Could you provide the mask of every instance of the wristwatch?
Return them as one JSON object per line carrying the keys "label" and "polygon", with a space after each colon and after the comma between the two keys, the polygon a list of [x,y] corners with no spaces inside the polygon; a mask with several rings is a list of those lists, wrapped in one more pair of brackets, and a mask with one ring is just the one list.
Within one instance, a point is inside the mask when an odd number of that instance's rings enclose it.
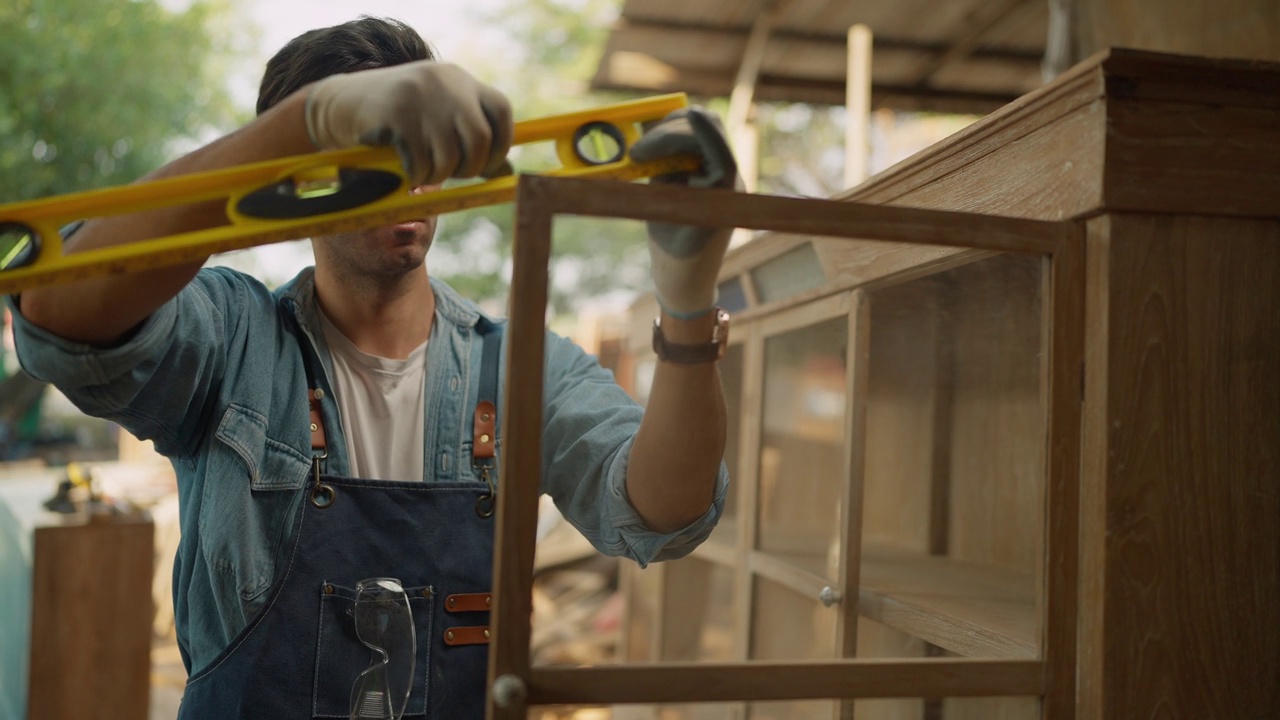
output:
{"label": "wristwatch", "polygon": [[723,357],[727,347],[730,315],[722,308],[715,308],[716,320],[711,340],[707,343],[693,344],[680,344],[667,341],[662,331],[660,316],[655,318],[653,327],[652,342],[654,352],[660,360],[680,364],[697,364],[716,361]]}

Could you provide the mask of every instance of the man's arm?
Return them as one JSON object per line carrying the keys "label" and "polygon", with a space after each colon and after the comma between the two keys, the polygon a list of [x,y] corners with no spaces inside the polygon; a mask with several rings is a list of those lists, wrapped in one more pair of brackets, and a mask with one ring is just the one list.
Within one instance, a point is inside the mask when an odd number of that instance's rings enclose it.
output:
{"label": "man's arm", "polygon": [[[300,89],[244,127],[152,173],[144,179],[156,179],[217,169],[252,162],[365,143],[394,145],[399,150],[412,185],[440,182],[449,177],[471,177],[491,170],[504,160],[512,135],[511,108],[505,97],[451,64],[423,61],[346,75],[336,75]],[[135,274],[123,275],[28,291],[21,298],[21,312],[34,324],[60,337],[96,345],[113,344],[179,292],[203,265],[202,261]],[[188,206],[96,219],[84,224],[67,246],[70,253],[227,224],[224,201],[212,201]]]}
{"label": "man's arm", "polygon": [[[705,514],[713,501],[717,478],[726,440],[726,409],[716,362],[680,364],[660,360],[657,365],[645,412],[629,457],[627,483],[628,498],[645,523],[655,532],[672,532],[687,526]],[[715,323],[715,312],[694,320],[681,320],[664,313],[660,324],[669,343],[700,345],[710,341]]]}
{"label": "man's arm", "polygon": [[[129,275],[115,275],[63,285],[27,290],[20,299],[21,313],[33,324],[63,338],[96,345],[110,345],[153,313],[159,307],[180,291],[203,265],[203,260]],[[292,95],[244,127],[161,168],[142,179],[151,180],[200,172],[260,160],[314,152],[304,121],[305,92]],[[67,252],[83,251],[178,233],[226,225],[225,201],[213,201],[128,215],[97,218],[85,223],[68,242]]]}
{"label": "man's arm", "polygon": [[[726,409],[716,364],[710,361],[689,365],[659,361],[643,419],[630,454],[626,484],[628,499],[651,530],[673,533],[704,515],[712,504],[726,439]],[[716,320],[715,303],[719,268],[730,239],[731,228],[705,228],[656,223],[648,223],[651,272],[658,301],[662,309],[661,328],[668,343],[703,346],[711,341]],[[738,181],[736,163],[715,116],[698,107],[676,111],[648,132],[630,149],[633,160],[646,161],[669,155],[698,154],[702,159],[702,169],[697,173],[657,177],[656,182],[704,187],[734,188]]]}

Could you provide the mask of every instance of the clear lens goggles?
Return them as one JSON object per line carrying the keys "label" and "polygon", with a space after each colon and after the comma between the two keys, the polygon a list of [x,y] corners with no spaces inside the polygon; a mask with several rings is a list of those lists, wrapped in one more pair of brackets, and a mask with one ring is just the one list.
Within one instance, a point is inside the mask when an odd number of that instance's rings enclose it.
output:
{"label": "clear lens goggles", "polygon": [[356,583],[357,595],[353,610],[356,633],[361,642],[373,650],[372,664],[359,675],[352,687],[349,716],[351,720],[398,720],[403,714],[412,685],[414,674],[416,639],[409,600],[400,582],[392,578],[370,578]]}

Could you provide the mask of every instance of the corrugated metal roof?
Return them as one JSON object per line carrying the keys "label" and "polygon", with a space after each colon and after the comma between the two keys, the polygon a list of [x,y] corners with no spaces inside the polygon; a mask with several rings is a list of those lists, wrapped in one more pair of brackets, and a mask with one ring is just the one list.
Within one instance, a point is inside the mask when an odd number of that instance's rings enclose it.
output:
{"label": "corrugated metal roof", "polygon": [[[790,0],[783,9],[765,50],[755,95],[756,99],[834,104],[844,103],[848,27],[861,22],[873,31],[873,104],[880,107],[986,113],[1042,85],[1041,65],[1048,25],[1048,2],[1036,0]],[[623,89],[650,92],[686,91],[697,96],[726,96],[731,91],[754,21],[766,8],[764,0],[625,0],[619,21],[611,32],[592,86],[602,89]]]}

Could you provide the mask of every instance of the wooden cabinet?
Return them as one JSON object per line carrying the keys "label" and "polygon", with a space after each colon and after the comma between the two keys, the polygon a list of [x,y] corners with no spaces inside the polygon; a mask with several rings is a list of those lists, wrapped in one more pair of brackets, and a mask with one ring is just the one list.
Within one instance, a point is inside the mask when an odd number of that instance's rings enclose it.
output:
{"label": "wooden cabinet", "polygon": [[[1043,687],[1014,697],[765,701],[627,709],[620,717],[705,718],[1263,718],[1280,706],[1280,107],[1280,66],[1113,50],[850,192],[841,201],[958,212],[945,221],[971,226],[990,216],[1044,221],[1073,231],[1067,255],[825,237],[803,232],[765,234],[728,257],[720,294],[735,313],[730,350],[721,368],[731,413],[728,458],[734,481],[722,527],[689,558],[625,572],[631,615],[625,647],[627,661],[813,661],[846,658],[969,658],[1042,661]],[[638,330],[628,348],[647,358],[647,334]]]}
{"label": "wooden cabinet", "polygon": [[[1280,708],[1280,272],[1280,65],[1210,60],[1117,50],[1093,58],[1044,87],[835,200],[781,198],[728,192],[525,177],[519,183],[509,352],[523,361],[508,387],[495,592],[491,718],[517,720],[531,704],[617,704],[613,717],[677,719],[856,718],[865,719],[1265,718]],[[529,667],[527,608],[538,483],[542,338],[552,220],[562,213],[769,230],[725,259],[720,298],[736,316],[722,369],[731,417],[728,461],[734,477],[724,523],[690,557],[624,573],[629,611],[623,664],[582,668]],[[629,349],[637,369],[649,363],[651,301],[638,307]]]}

